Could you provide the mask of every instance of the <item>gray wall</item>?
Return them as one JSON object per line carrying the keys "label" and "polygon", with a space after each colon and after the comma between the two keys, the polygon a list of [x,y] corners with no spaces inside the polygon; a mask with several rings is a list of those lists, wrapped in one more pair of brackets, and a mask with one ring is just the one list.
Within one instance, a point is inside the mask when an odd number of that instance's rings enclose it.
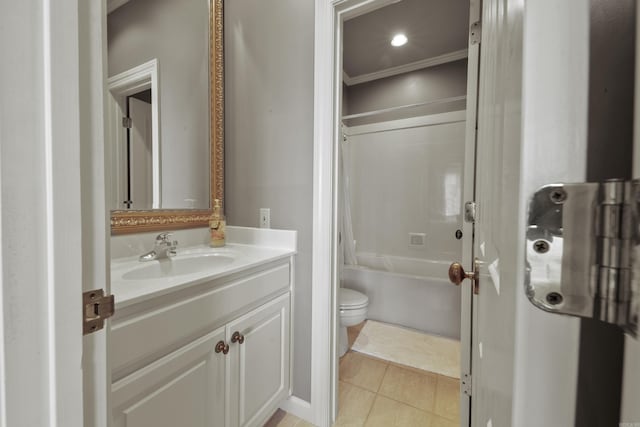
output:
{"label": "gray wall", "polygon": [[209,63],[208,0],[137,0],[128,3],[115,11],[108,16],[108,76],[112,76],[157,57],[159,64],[159,99],[161,159],[162,167],[162,208],[191,207],[184,199],[197,199],[195,207],[209,208],[209,202]]}
{"label": "gray wall", "polygon": [[295,312],[292,324],[294,329],[293,388],[294,396],[310,401],[311,339],[311,284],[313,157],[313,100],[314,0],[232,0],[225,2],[225,160],[226,202],[225,211],[230,225],[258,227],[259,208],[271,208],[271,227],[298,230],[298,251],[295,278]]}
{"label": "gray wall", "polygon": [[[343,112],[343,116],[360,113],[451,97],[466,95],[466,77],[467,59],[457,61],[386,78],[347,87],[344,96],[347,100],[343,104],[348,110]],[[405,118],[465,109],[465,100],[455,102],[402,110],[364,118],[359,118],[346,120],[345,124],[351,126]]]}

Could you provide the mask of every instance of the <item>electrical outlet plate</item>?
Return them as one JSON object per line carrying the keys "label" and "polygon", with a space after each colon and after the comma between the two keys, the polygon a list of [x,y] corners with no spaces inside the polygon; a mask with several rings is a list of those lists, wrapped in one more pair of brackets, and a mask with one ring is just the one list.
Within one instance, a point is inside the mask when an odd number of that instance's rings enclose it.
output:
{"label": "electrical outlet plate", "polygon": [[424,233],[415,233],[411,232],[413,233],[409,233],[409,246],[412,247],[417,248],[424,247],[426,244],[426,234]]}
{"label": "electrical outlet plate", "polygon": [[259,221],[260,225],[260,228],[270,228],[270,208],[260,208],[260,217]]}

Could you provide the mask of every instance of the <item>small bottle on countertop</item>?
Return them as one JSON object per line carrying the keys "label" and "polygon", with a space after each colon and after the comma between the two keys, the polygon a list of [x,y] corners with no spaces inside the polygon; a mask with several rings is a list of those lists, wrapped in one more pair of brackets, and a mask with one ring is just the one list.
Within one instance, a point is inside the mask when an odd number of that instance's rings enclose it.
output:
{"label": "small bottle on countertop", "polygon": [[214,204],[213,211],[209,221],[210,237],[210,247],[221,247],[225,245],[225,236],[226,222],[222,213],[219,199],[215,199]]}

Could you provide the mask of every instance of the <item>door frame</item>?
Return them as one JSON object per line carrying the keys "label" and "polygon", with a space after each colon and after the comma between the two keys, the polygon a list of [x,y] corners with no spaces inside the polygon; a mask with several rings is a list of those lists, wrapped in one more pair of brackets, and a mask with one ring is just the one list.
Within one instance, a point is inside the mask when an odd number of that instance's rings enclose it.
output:
{"label": "door frame", "polygon": [[[625,335],[624,371],[621,417],[620,421],[630,423],[640,421],[640,407],[637,403],[638,396],[640,396],[640,340]],[[636,53],[634,115],[633,176],[634,179],[640,179],[640,7],[636,7]]]}
{"label": "door frame", "polygon": [[[144,90],[151,89],[152,131],[152,208],[157,209],[161,207],[161,170],[159,113],[159,61],[155,58],[142,64],[108,78],[107,83],[109,95],[107,100],[106,116],[110,169],[117,168],[123,162],[124,153],[121,148],[127,139],[126,130],[122,125],[122,118],[126,116],[126,97]],[[109,197],[110,202],[124,200],[123,184],[119,174],[113,174],[111,185],[112,192]],[[121,206],[115,209],[123,209]]]}
{"label": "door frame", "polygon": [[314,75],[314,122],[313,211],[312,298],[314,302],[312,309],[311,414],[313,423],[321,427],[330,427],[337,414],[338,356],[337,351],[337,342],[339,322],[337,311],[338,266],[339,256],[336,249],[338,245],[338,167],[339,151],[336,144],[340,139],[340,129],[342,85],[336,83],[342,75],[342,60],[339,47],[342,41],[342,22],[346,19],[360,15],[394,3],[396,0],[315,0]]}
{"label": "door frame", "polygon": [[335,249],[338,241],[337,218],[337,145],[339,129],[340,97],[341,87],[335,83],[342,74],[340,67],[340,56],[335,53],[336,25],[340,21],[337,15],[337,6],[344,7],[358,3],[363,7],[370,7],[382,1],[387,4],[392,2],[388,0],[315,0],[314,57],[314,114],[313,207],[312,300],[312,304],[311,394],[311,423],[321,427],[330,427],[336,416],[337,402],[337,333],[338,329],[337,302],[337,263],[338,255]]}

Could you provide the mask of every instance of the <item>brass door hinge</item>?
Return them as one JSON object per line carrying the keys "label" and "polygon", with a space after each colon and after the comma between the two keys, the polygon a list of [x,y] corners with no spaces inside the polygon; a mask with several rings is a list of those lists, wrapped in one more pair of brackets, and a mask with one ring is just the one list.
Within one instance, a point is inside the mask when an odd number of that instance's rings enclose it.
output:
{"label": "brass door hinge", "polygon": [[471,375],[472,374],[464,373],[460,379],[461,383],[461,389],[464,394],[468,396],[472,396],[472,379]]}
{"label": "brass door hinge", "polygon": [[115,311],[114,296],[112,295],[105,296],[102,289],[88,291],[83,293],[83,336],[102,329],[104,326],[104,320],[112,316]]}
{"label": "brass door hinge", "polygon": [[469,40],[471,45],[479,44],[481,42],[482,26],[481,22],[480,21],[476,21],[470,26],[469,33]]}
{"label": "brass door hinge", "polygon": [[471,223],[475,223],[476,219],[476,203],[472,201],[468,201],[465,203],[464,210],[464,218],[465,222]]}

